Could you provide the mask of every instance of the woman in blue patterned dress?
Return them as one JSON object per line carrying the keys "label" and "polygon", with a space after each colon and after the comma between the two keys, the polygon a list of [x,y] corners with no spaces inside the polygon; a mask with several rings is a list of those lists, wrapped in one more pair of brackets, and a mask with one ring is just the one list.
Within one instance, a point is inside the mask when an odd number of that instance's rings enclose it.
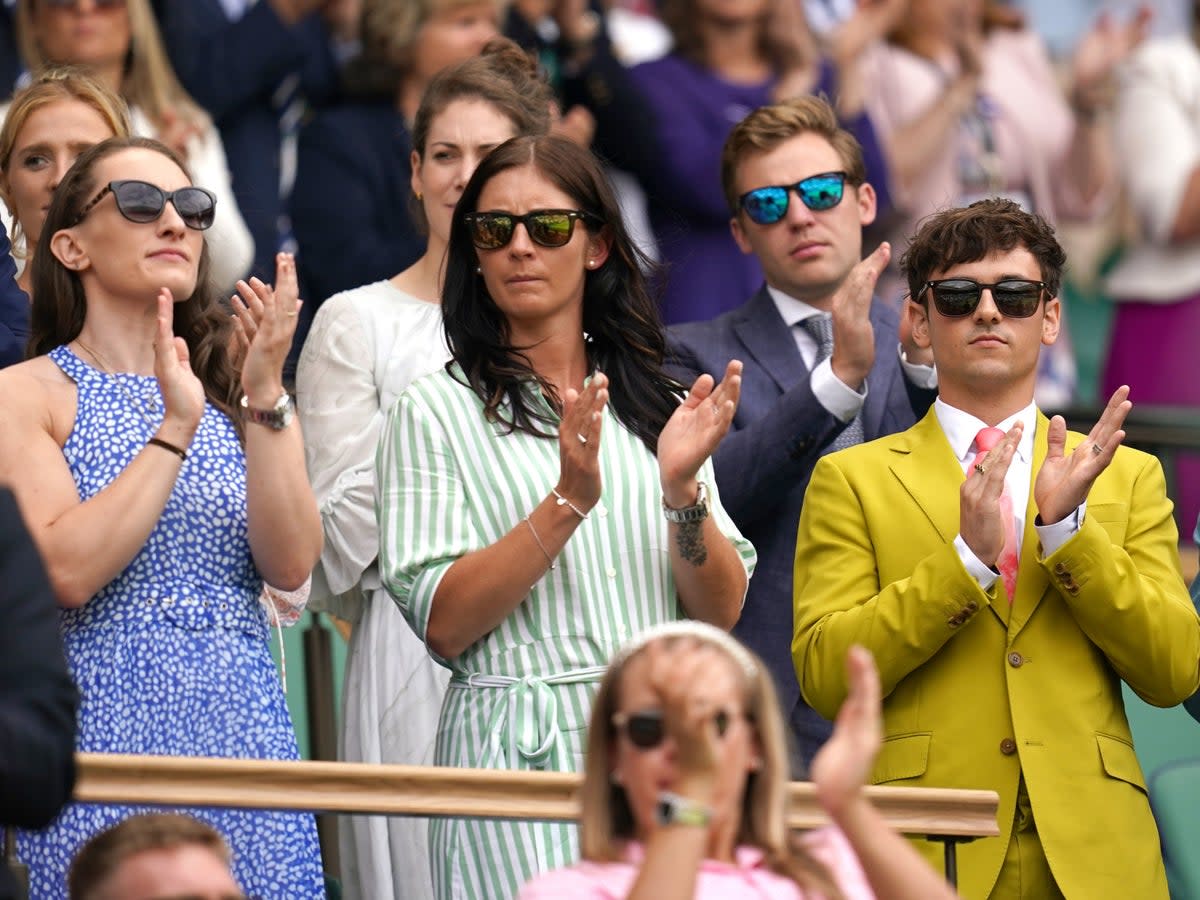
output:
{"label": "woman in blue patterned dress", "polygon": [[[266,617],[258,601],[263,579],[289,590],[303,583],[321,551],[321,526],[304,467],[301,437],[280,377],[299,307],[292,259],[280,256],[276,291],[254,282],[260,324],[236,371],[229,354],[232,330],[209,286],[204,232],[217,213],[211,193],[193,186],[177,155],[156,141],[135,138],[108,140],[82,153],[53,196],[33,266],[32,359],[0,374],[0,481],[11,482],[47,565],[62,611],[62,632],[69,661],[81,695],[78,747],[85,751],[285,759],[298,757],[294,734],[268,649]],[[289,900],[324,896],[320,859],[311,815],[207,810],[195,813],[221,830],[234,850],[236,876],[248,894]],[[86,838],[130,814],[130,808],[72,804],[46,832],[20,835],[18,853],[30,867],[32,897],[64,897],[66,867]]]}

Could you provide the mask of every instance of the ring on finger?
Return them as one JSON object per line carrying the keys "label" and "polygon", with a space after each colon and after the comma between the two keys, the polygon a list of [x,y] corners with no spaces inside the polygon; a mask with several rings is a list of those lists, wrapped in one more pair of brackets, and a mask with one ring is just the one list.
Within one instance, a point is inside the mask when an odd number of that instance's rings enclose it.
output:
{"label": "ring on finger", "polygon": [[1103,447],[1098,443],[1092,443],[1091,448],[1092,452],[1096,455],[1100,455],[1103,451]]}
{"label": "ring on finger", "polygon": [[293,310],[285,313],[286,317],[296,317],[298,314],[298,310]]}
{"label": "ring on finger", "polygon": [[981,475],[986,475],[986,469],[983,464],[975,464],[973,467],[975,471]]}
{"label": "ring on finger", "polygon": [[581,433],[577,433],[577,438],[582,445],[588,445],[588,439],[585,435]]}

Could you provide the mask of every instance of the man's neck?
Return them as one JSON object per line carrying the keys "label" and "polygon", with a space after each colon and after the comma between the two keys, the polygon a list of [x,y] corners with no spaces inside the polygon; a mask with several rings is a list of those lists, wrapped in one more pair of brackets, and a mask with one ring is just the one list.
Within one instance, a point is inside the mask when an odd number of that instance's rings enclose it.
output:
{"label": "man's neck", "polygon": [[1013,416],[1030,405],[1034,400],[1032,389],[988,393],[976,392],[962,385],[948,384],[942,382],[939,386],[939,398],[949,406],[973,416],[989,426],[993,427]]}

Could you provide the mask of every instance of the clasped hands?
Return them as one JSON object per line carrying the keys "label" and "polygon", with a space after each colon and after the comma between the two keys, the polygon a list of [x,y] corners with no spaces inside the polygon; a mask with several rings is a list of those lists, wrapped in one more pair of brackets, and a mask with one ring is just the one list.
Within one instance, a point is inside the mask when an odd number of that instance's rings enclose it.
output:
{"label": "clasped hands", "polygon": [[[1031,486],[1040,524],[1049,525],[1062,521],[1085,501],[1096,478],[1108,467],[1125,436],[1123,425],[1133,404],[1128,400],[1129,388],[1123,385],[1114,392],[1102,414],[1085,439],[1069,453],[1065,452],[1066,424],[1062,416],[1056,415],[1050,420],[1047,433],[1047,455]],[[1023,431],[1023,425],[1017,422],[992,449],[978,459],[975,468],[969,471],[960,491],[960,534],[975,556],[986,565],[994,566],[1004,546],[1004,524],[1000,500],[1006,475]]]}
{"label": "clasped hands", "polygon": [[[680,508],[695,504],[698,492],[697,473],[728,431],[740,397],[742,362],[731,360],[719,385],[708,373],[699,376],[663,428],[658,438],[657,455],[664,501],[672,507]],[[609,399],[609,380],[603,372],[597,372],[580,392],[569,388],[564,394],[562,419],[559,427],[560,477],[556,490],[583,511],[590,510],[599,500],[602,489],[599,461],[599,451],[604,409]]]}

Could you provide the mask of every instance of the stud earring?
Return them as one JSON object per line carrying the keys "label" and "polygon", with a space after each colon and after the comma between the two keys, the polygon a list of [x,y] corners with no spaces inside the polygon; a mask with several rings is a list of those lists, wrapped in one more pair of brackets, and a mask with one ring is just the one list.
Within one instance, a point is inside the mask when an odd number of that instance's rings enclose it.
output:
{"label": "stud earring", "polygon": [[482,274],[482,270],[481,266],[477,265],[475,269],[476,273],[477,274],[481,275]]}
{"label": "stud earring", "polygon": [[415,198],[418,202],[423,200],[423,196],[422,192],[416,190],[415,194]]}
{"label": "stud earring", "polygon": [[593,259],[589,259],[587,262],[587,267],[590,268],[594,268],[597,262]]}

